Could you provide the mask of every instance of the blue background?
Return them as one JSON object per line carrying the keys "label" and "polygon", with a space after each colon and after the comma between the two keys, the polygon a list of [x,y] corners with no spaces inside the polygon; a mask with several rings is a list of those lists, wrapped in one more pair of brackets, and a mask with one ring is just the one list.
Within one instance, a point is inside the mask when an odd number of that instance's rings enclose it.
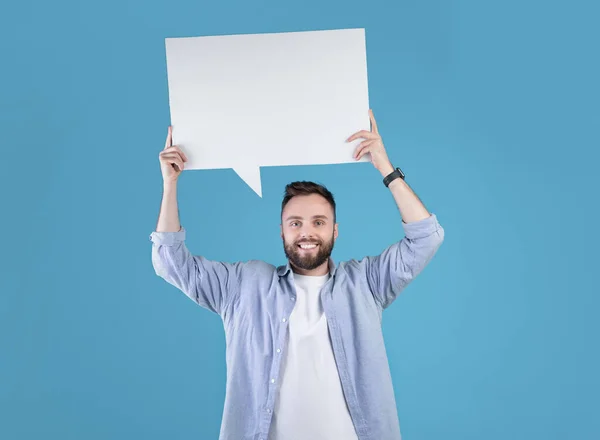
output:
{"label": "blue background", "polygon": [[[407,181],[446,230],[446,240],[428,267],[384,314],[384,329],[404,440],[600,439],[600,389],[598,253],[599,86],[597,2],[514,1],[252,1],[9,2],[2,9],[0,89],[2,156],[0,319],[0,439],[213,439],[218,437],[225,391],[225,338],[219,317],[201,308],[153,273],[149,235],[156,225],[162,189],[158,157],[170,124],[164,38],[173,37],[356,28],[366,28],[370,102],[390,158],[407,173]],[[262,169],[262,200],[232,170],[188,171],[181,176],[179,200],[182,224],[188,229],[188,246],[195,253],[226,261],[263,259],[277,265],[285,262],[279,232],[279,209],[285,184],[296,179],[315,180],[331,188],[339,205],[340,236],[333,254],[336,261],[376,254],[403,235],[398,211],[378,172],[368,163]]]}

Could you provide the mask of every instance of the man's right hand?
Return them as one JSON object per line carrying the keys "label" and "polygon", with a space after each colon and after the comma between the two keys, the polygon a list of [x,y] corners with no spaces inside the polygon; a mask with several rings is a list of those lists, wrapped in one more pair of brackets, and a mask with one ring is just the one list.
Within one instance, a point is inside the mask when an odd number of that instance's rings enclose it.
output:
{"label": "man's right hand", "polygon": [[169,125],[165,147],[159,155],[159,160],[164,183],[167,184],[176,182],[184,167],[184,162],[187,162],[187,158],[185,154],[178,146],[172,146],[172,127]]}

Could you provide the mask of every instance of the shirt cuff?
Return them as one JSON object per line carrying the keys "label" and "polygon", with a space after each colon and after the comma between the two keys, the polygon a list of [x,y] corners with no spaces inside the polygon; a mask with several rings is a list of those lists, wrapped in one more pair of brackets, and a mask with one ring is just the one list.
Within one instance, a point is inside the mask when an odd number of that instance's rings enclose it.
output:
{"label": "shirt cuff", "polygon": [[436,215],[432,213],[429,217],[418,221],[408,223],[402,222],[403,227],[405,232],[405,236],[410,239],[417,239],[426,237],[434,233],[441,228]]}
{"label": "shirt cuff", "polygon": [[161,245],[166,245],[168,246],[177,244],[185,241],[186,230],[181,226],[179,231],[175,232],[159,232],[155,231],[151,233],[149,238],[154,244]]}

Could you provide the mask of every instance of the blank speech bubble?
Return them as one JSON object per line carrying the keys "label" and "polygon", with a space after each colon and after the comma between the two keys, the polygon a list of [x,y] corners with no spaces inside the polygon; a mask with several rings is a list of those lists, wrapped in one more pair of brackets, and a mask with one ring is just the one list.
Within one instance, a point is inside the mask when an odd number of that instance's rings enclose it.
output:
{"label": "blank speech bubble", "polygon": [[231,168],[262,198],[260,167],[352,163],[370,161],[368,153],[357,162],[352,156],[361,139],[345,142],[350,135],[360,130],[370,130],[365,30],[361,29],[333,30],[259,34],[173,38],[165,39],[170,109],[174,144],[179,146],[189,158],[184,170]]}

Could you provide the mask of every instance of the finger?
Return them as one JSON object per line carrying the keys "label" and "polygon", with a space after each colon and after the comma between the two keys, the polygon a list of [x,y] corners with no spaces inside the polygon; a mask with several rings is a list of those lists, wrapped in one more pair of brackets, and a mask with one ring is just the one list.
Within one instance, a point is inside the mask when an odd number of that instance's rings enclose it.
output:
{"label": "finger", "polygon": [[179,171],[183,170],[184,166],[184,164],[182,160],[180,159],[176,159],[171,162],[171,163],[174,168],[178,171]]}
{"label": "finger", "polygon": [[171,147],[172,143],[172,128],[170,125],[168,128],[168,132],[164,149]]}
{"label": "finger", "polygon": [[183,161],[179,154],[175,153],[172,153],[168,154],[162,155],[162,161],[167,163],[170,164],[179,164],[182,166],[179,168],[183,168]]}
{"label": "finger", "polygon": [[371,131],[378,134],[378,127],[376,122],[374,116],[372,109],[370,109],[369,112],[371,123]]}
{"label": "finger", "polygon": [[188,160],[187,157],[183,151],[177,146],[172,146],[162,151],[162,154],[175,152],[175,153],[179,154],[184,161],[185,162]]}
{"label": "finger", "polygon": [[371,147],[369,146],[365,146],[367,147],[362,148],[358,153],[356,157],[356,160],[359,160],[363,155],[371,152]]}
{"label": "finger", "polygon": [[376,139],[379,137],[378,134],[366,130],[362,130],[354,134],[347,139],[347,142],[349,142],[360,137],[362,138],[369,139]]}
{"label": "finger", "polygon": [[376,142],[373,140],[368,140],[361,142],[355,150],[353,157],[355,157],[356,158],[361,150],[365,147],[369,146],[374,142]]}
{"label": "finger", "polygon": [[176,145],[171,147],[165,151],[169,151],[172,147],[172,150],[170,151],[174,151],[180,154],[180,155],[184,161],[187,161],[187,157],[184,152],[183,152],[179,146]]}

